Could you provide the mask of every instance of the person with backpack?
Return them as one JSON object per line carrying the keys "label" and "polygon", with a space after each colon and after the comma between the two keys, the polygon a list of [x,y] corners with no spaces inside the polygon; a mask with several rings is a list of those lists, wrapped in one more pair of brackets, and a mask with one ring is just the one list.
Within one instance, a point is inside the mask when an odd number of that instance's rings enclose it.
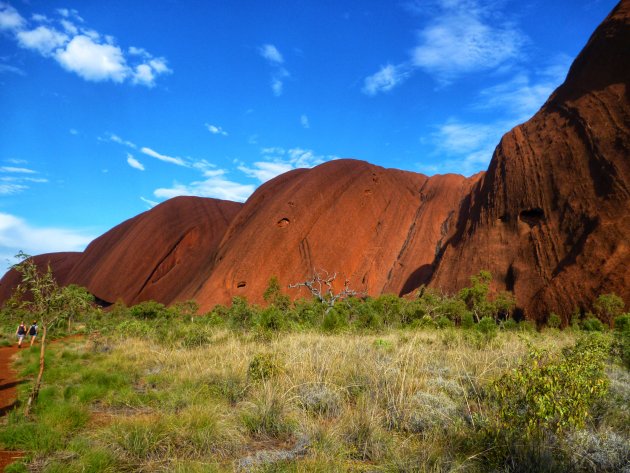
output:
{"label": "person with backpack", "polygon": [[16,331],[16,335],[18,339],[18,348],[21,348],[22,342],[27,332],[24,322],[22,321],[19,325]]}
{"label": "person with backpack", "polygon": [[30,346],[32,347],[35,341],[35,339],[37,335],[38,329],[37,325],[37,321],[33,321],[32,325],[30,326],[29,331],[28,333],[31,338],[30,342]]}

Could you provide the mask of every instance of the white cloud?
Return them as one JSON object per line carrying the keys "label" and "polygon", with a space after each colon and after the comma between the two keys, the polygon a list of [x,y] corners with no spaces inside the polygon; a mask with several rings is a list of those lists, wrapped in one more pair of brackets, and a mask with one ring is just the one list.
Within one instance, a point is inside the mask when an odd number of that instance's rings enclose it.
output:
{"label": "white cloud", "polygon": [[143,147],[140,151],[145,154],[155,158],[159,160],[180,166],[188,167],[188,164],[181,158],[177,157],[173,157],[166,155],[161,154],[147,147]]}
{"label": "white cloud", "polygon": [[144,166],[136,159],[129,153],[127,153],[127,163],[133,168],[143,171],[145,170]]}
{"label": "white cloud", "polygon": [[219,134],[217,135],[227,136],[228,134],[227,132],[222,129],[222,127],[206,123],[205,125],[209,132],[213,134]]}
{"label": "white cloud", "polygon": [[31,18],[32,18],[32,20],[36,22],[45,23],[50,22],[49,18],[45,15],[41,14],[33,14]]}
{"label": "white cloud", "polygon": [[71,18],[76,20],[82,23],[84,22],[84,19],[79,15],[77,10],[73,9],[61,8],[57,10],[58,14],[64,18],[68,19]]}
{"label": "white cloud", "polygon": [[403,82],[411,73],[409,66],[405,64],[397,65],[390,65],[382,66],[380,70],[374,74],[367,77],[364,81],[363,92],[368,95],[374,95],[380,92],[386,92],[391,90],[395,87]]}
{"label": "white cloud", "polygon": [[302,114],[300,118],[300,122],[303,128],[308,129],[310,128],[310,122],[308,116],[304,114]]}
{"label": "white cloud", "polygon": [[66,251],[82,251],[95,237],[79,230],[49,227],[36,227],[29,224],[23,219],[7,213],[0,213],[0,253],[7,255],[16,255],[20,250],[33,255],[51,252]]}
{"label": "white cloud", "polygon": [[253,163],[252,167],[248,167],[243,165],[238,166],[238,169],[250,177],[256,178],[261,182],[265,182],[279,175],[294,169],[292,164],[284,162],[267,162],[259,161]]}
{"label": "white cloud", "polygon": [[522,72],[507,81],[487,88],[481,91],[475,108],[499,110],[509,117],[514,126],[530,118],[545,102],[551,94],[564,80],[571,64],[571,59],[565,55],[559,55],[550,65],[532,73]]}
{"label": "white cloud", "polygon": [[98,137],[99,142],[100,141],[109,141],[126,146],[133,149],[137,149],[137,145],[132,142],[127,140],[122,139],[120,136],[112,133],[108,133],[110,134],[107,134],[106,138]]}
{"label": "white cloud", "polygon": [[71,135],[75,135],[75,136],[79,134],[79,132],[75,129],[73,128],[69,130],[69,132]]}
{"label": "white cloud", "polygon": [[[44,183],[48,182],[46,178],[34,177],[37,172],[29,168],[13,166],[0,166],[0,195],[10,195],[17,194],[29,189],[29,184],[34,183]],[[13,161],[14,164],[24,164],[24,161],[16,160],[6,160],[10,162]]]}
{"label": "white cloud", "polygon": [[4,183],[0,183],[0,195],[9,195],[16,194],[20,193],[29,187],[21,184]]}
{"label": "white cloud", "polygon": [[0,31],[5,30],[20,30],[27,21],[21,16],[17,10],[10,5],[0,1]]}
{"label": "white cloud", "polygon": [[144,48],[140,48],[132,46],[130,46],[128,52],[132,55],[145,56],[145,57],[149,55],[149,54]]}
{"label": "white cloud", "polygon": [[158,205],[160,203],[143,197],[140,197],[141,200],[147,204],[149,208],[152,208]]}
{"label": "white cloud", "polygon": [[283,89],[283,83],[280,79],[276,78],[272,78],[271,85],[274,95],[278,96],[282,95]]}
{"label": "white cloud", "polygon": [[[142,48],[132,47],[128,49],[128,57],[116,43],[116,39],[109,35],[103,35],[96,31],[83,26],[84,21],[76,10],[63,8],[56,11],[61,18],[57,19],[64,32],[49,26],[51,22],[45,15],[34,14],[31,19],[40,25],[29,29],[26,20],[12,7],[0,1],[0,30],[10,30],[21,47],[35,51],[45,57],[52,57],[66,70],[75,73],[86,80],[95,82],[110,81],[117,83],[127,82],[148,87],[153,87],[158,76],[172,72],[165,58],[155,57]],[[16,70],[0,66],[0,71],[18,72]],[[40,23],[47,23],[46,27]]]}
{"label": "white cloud", "polygon": [[273,68],[270,84],[273,92],[275,96],[279,96],[283,94],[284,79],[290,77],[290,73],[281,65],[284,63],[284,59],[281,54],[275,46],[270,44],[265,44],[259,48],[259,52],[262,57],[266,59]]}
{"label": "white cloud", "polygon": [[426,25],[419,30],[417,43],[411,52],[409,59],[398,64],[382,66],[379,71],[365,79],[362,91],[369,95],[390,91],[409,77],[415,70],[420,69],[431,75],[440,83],[444,85],[464,74],[497,69],[518,60],[526,37],[512,24],[502,20],[493,2],[482,2],[478,0],[437,0],[410,5],[412,11],[425,15],[432,14]]}
{"label": "white cloud", "polygon": [[288,150],[281,148],[265,148],[260,152],[263,156],[264,160],[257,161],[249,165],[242,163],[238,164],[238,169],[248,176],[257,179],[261,182],[265,182],[281,174],[297,168],[311,168],[326,161],[336,159],[336,157],[331,155],[327,156],[317,155],[311,150],[299,148],[292,148]]}
{"label": "white cloud", "polygon": [[159,188],[154,191],[154,195],[159,198],[164,198],[166,199],[178,196],[195,196],[208,197],[241,202],[245,201],[253,192],[255,188],[253,185],[242,184],[229,180],[222,176],[216,176],[200,181],[196,181],[186,185],[176,183],[170,188]]}
{"label": "white cloud", "polygon": [[13,173],[28,174],[32,174],[36,173],[36,171],[26,168],[7,166],[3,166],[1,167],[0,168],[0,172],[5,173]]}
{"label": "white cloud", "polygon": [[266,155],[283,155],[287,152],[284,148],[280,147],[267,147],[269,148],[264,148],[261,150],[261,154]]}
{"label": "white cloud", "polygon": [[133,84],[139,84],[146,85],[150,87],[154,85],[155,77],[152,68],[148,64],[144,64],[137,65],[133,74]]}
{"label": "white cloud", "polygon": [[284,60],[282,55],[274,45],[270,44],[265,44],[258,49],[262,57],[266,59],[271,63],[276,64],[283,64]]}
{"label": "white cloud", "polygon": [[63,19],[60,22],[62,26],[67,33],[71,35],[75,35],[78,34],[79,30],[75,25],[75,24],[70,21]]}
{"label": "white cloud", "polygon": [[494,27],[487,24],[480,18],[465,12],[458,11],[446,15],[419,32],[420,44],[413,50],[412,63],[416,66],[435,76],[440,80],[450,80],[459,75],[470,72],[493,69],[510,60],[517,58],[523,43],[523,37],[521,33],[509,26],[499,27]]}
{"label": "white cloud", "polygon": [[509,124],[503,121],[499,121],[492,123],[484,123],[464,122],[452,118],[438,127],[436,131],[430,137],[435,149],[434,156],[439,157],[439,163],[433,164],[420,164],[419,169],[425,172],[452,172],[467,175],[471,175],[487,167],[492,157],[493,152],[501,137],[509,128]]}
{"label": "white cloud", "polygon": [[128,75],[128,68],[124,57],[119,47],[107,44],[98,44],[90,37],[83,35],[78,35],[73,38],[64,49],[58,50],[55,56],[57,60],[66,70],[74,72],[83,78],[89,81],[101,81],[110,80],[117,83],[123,82]]}
{"label": "white cloud", "polygon": [[23,48],[35,50],[45,57],[50,56],[53,51],[65,44],[69,40],[68,36],[52,28],[41,26],[29,31],[21,31],[17,33],[18,44]]}
{"label": "white cloud", "polygon": [[15,66],[10,65],[6,64],[0,64],[0,73],[6,73],[4,72],[12,73],[23,76],[27,75],[26,74],[23,70]]}

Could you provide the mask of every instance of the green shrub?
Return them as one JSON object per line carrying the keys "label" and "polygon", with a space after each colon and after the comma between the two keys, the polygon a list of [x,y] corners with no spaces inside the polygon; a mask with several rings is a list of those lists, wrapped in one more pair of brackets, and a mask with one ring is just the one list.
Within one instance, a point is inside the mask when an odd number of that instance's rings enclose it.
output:
{"label": "green shrub", "polygon": [[170,318],[172,314],[163,304],[151,300],[143,302],[131,307],[129,310],[131,315],[135,318],[145,320],[152,320],[160,318]]}
{"label": "green shrub", "polygon": [[246,298],[237,296],[232,299],[232,306],[228,309],[227,316],[233,328],[237,328],[242,329],[250,327],[252,321],[256,315],[256,311],[255,308],[249,305]]}
{"label": "green shrub", "polygon": [[609,294],[605,294],[599,295],[593,306],[598,317],[603,321],[610,326],[613,320],[622,313],[625,305],[622,298],[613,293]]}
{"label": "green shrub", "polygon": [[502,322],[501,323],[501,328],[505,330],[511,330],[509,331],[517,330],[519,327],[519,323],[515,321],[516,320],[510,318]]}
{"label": "green shrub", "polygon": [[561,319],[559,315],[558,314],[551,312],[547,320],[547,326],[551,328],[559,329],[561,326]]}
{"label": "green shrub", "polygon": [[596,318],[591,316],[583,320],[581,326],[582,330],[589,332],[600,332],[604,331],[604,324],[600,320]]}
{"label": "green shrub", "polygon": [[604,371],[608,348],[607,342],[602,337],[590,336],[578,341],[574,347],[564,349],[559,355],[531,348],[529,354],[519,367],[504,375],[492,385],[498,402],[499,414],[499,423],[498,428],[502,435],[511,436],[540,437],[547,432],[559,432],[574,428],[582,428],[595,401],[605,396],[608,388],[608,379]]}
{"label": "green shrub", "polygon": [[630,370],[630,314],[625,314],[615,319],[615,330],[614,334],[615,342],[615,347],[625,366]]}
{"label": "green shrub", "polygon": [[489,337],[493,337],[496,336],[497,330],[497,325],[494,319],[490,317],[483,317],[476,326],[476,329],[481,333]]}
{"label": "green shrub", "polygon": [[260,330],[277,332],[288,328],[288,321],[285,312],[273,305],[270,306],[262,310],[254,316],[253,325]]}
{"label": "green shrub", "polygon": [[275,355],[271,353],[260,353],[255,355],[249,364],[247,374],[249,380],[253,381],[266,380],[271,378],[280,373],[282,370],[281,364]]}
{"label": "green shrub", "polygon": [[462,328],[468,329],[472,328],[475,324],[473,314],[469,312],[466,313],[462,315],[461,324]]}
{"label": "green shrub", "polygon": [[347,327],[348,323],[347,314],[343,309],[338,306],[335,306],[328,311],[325,315],[322,324],[322,329],[327,332],[335,332]]}
{"label": "green shrub", "polygon": [[626,330],[630,325],[630,313],[626,313],[619,316],[614,319],[614,326],[615,330],[622,332]]}
{"label": "green shrub", "polygon": [[445,316],[443,315],[439,315],[441,316],[436,317],[435,322],[436,326],[441,329],[449,328],[455,326],[454,322]]}

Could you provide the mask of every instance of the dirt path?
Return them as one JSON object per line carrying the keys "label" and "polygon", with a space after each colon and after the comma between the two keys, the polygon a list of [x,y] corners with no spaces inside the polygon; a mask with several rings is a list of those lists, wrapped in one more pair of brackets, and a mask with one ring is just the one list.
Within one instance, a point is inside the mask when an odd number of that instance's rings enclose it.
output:
{"label": "dirt path", "polygon": [[[17,377],[17,373],[12,369],[13,357],[18,351],[17,344],[9,347],[0,347],[0,417],[4,416],[16,406],[17,392],[17,387],[20,383]],[[4,471],[5,467],[24,455],[21,452],[0,450],[0,471]],[[29,348],[21,348],[23,350]]]}

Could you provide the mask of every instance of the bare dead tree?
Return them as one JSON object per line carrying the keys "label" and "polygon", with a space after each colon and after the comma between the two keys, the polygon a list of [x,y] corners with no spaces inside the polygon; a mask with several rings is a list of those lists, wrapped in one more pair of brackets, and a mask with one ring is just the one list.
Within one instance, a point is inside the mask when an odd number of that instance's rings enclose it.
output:
{"label": "bare dead tree", "polygon": [[344,279],[343,289],[335,293],[334,282],[337,277],[337,272],[331,274],[324,270],[314,270],[311,279],[301,282],[293,284],[289,284],[288,288],[295,288],[304,287],[308,289],[314,297],[316,297],[322,304],[326,306],[325,313],[328,313],[334,306],[338,302],[354,296],[362,297],[366,294],[350,288],[350,282],[348,278]]}

